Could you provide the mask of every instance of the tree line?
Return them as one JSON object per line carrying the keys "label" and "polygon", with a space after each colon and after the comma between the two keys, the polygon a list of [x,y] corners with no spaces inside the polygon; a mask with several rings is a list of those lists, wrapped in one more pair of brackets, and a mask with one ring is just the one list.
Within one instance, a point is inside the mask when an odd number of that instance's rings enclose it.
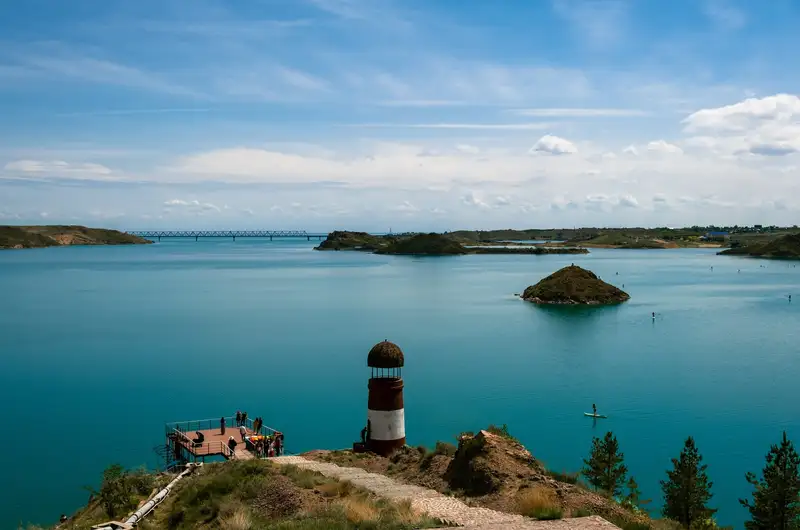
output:
{"label": "tree line", "polygon": [[[749,510],[750,518],[745,524],[746,530],[800,530],[800,457],[784,431],[780,444],[772,445],[766,456],[766,463],[759,478],[752,472],[746,473],[745,479],[753,488],[752,499],[739,499],[740,503]],[[686,440],[679,456],[671,460],[672,466],[666,473],[666,479],[660,481],[664,502],[662,513],[664,517],[676,521],[687,529],[696,530],[716,527],[712,517],[717,510],[709,506],[712,496],[711,489],[713,484],[708,478],[707,467],[691,435]],[[609,431],[603,438],[594,437],[589,457],[584,462],[582,473],[593,487],[621,500],[623,504],[637,511],[650,501],[641,499],[638,485],[633,477],[628,477],[628,471],[617,438]]]}

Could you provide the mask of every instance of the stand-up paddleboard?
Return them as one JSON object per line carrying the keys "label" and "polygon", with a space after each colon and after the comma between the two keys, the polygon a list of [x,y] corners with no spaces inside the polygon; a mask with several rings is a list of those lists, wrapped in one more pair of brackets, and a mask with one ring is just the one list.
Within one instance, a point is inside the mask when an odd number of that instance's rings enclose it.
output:
{"label": "stand-up paddleboard", "polygon": [[606,415],[596,414],[585,412],[584,415],[588,417],[599,418],[604,419],[608,417]]}

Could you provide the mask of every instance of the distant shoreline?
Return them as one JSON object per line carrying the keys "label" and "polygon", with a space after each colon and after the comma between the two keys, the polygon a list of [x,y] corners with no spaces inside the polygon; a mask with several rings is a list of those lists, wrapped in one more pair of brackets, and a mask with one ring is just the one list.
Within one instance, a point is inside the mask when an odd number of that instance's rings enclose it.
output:
{"label": "distant shoreline", "polygon": [[41,226],[0,226],[0,250],[19,250],[23,249],[72,246],[152,244],[152,241],[115,230],[98,228],[90,228],[83,226],[45,225]]}

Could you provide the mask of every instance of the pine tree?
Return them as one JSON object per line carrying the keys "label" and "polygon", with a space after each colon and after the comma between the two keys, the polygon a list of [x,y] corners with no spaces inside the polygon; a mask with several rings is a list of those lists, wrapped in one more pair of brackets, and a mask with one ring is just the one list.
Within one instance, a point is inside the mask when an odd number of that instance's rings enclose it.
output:
{"label": "pine tree", "polygon": [[620,452],[618,442],[611,432],[607,432],[603,439],[593,437],[591,452],[588,459],[584,459],[584,468],[582,472],[592,486],[606,492],[612,496],[620,496],[627,474],[627,468],[623,462],[624,455]]}
{"label": "pine tree", "polygon": [[626,485],[626,488],[628,492],[623,500],[623,504],[632,509],[639,509],[644,505],[650,503],[650,499],[641,500],[641,493],[638,484],[631,475]]}
{"label": "pine tree", "polygon": [[752,504],[749,500],[740,500],[741,504],[750,510],[751,520],[745,523],[746,530],[791,530],[800,529],[800,458],[793,445],[784,432],[780,446],[772,445],[766,457],[766,464],[763,470],[763,478],[759,480],[751,471],[746,474],[746,479],[754,488]]}
{"label": "pine tree", "polygon": [[673,469],[667,471],[668,480],[660,482],[664,496],[663,516],[677,521],[687,528],[691,528],[693,523],[709,519],[717,510],[709,508],[707,504],[713,495],[710,491],[713,484],[708,478],[705,465],[692,437],[688,437],[679,458],[672,458]]}

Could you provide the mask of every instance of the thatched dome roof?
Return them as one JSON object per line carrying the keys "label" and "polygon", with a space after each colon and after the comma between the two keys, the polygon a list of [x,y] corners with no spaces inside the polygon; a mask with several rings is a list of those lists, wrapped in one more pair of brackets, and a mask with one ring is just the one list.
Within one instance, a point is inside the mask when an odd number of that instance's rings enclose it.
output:
{"label": "thatched dome roof", "polygon": [[373,346],[368,355],[368,366],[375,368],[398,368],[404,366],[404,355],[401,349],[394,343],[385,340]]}

